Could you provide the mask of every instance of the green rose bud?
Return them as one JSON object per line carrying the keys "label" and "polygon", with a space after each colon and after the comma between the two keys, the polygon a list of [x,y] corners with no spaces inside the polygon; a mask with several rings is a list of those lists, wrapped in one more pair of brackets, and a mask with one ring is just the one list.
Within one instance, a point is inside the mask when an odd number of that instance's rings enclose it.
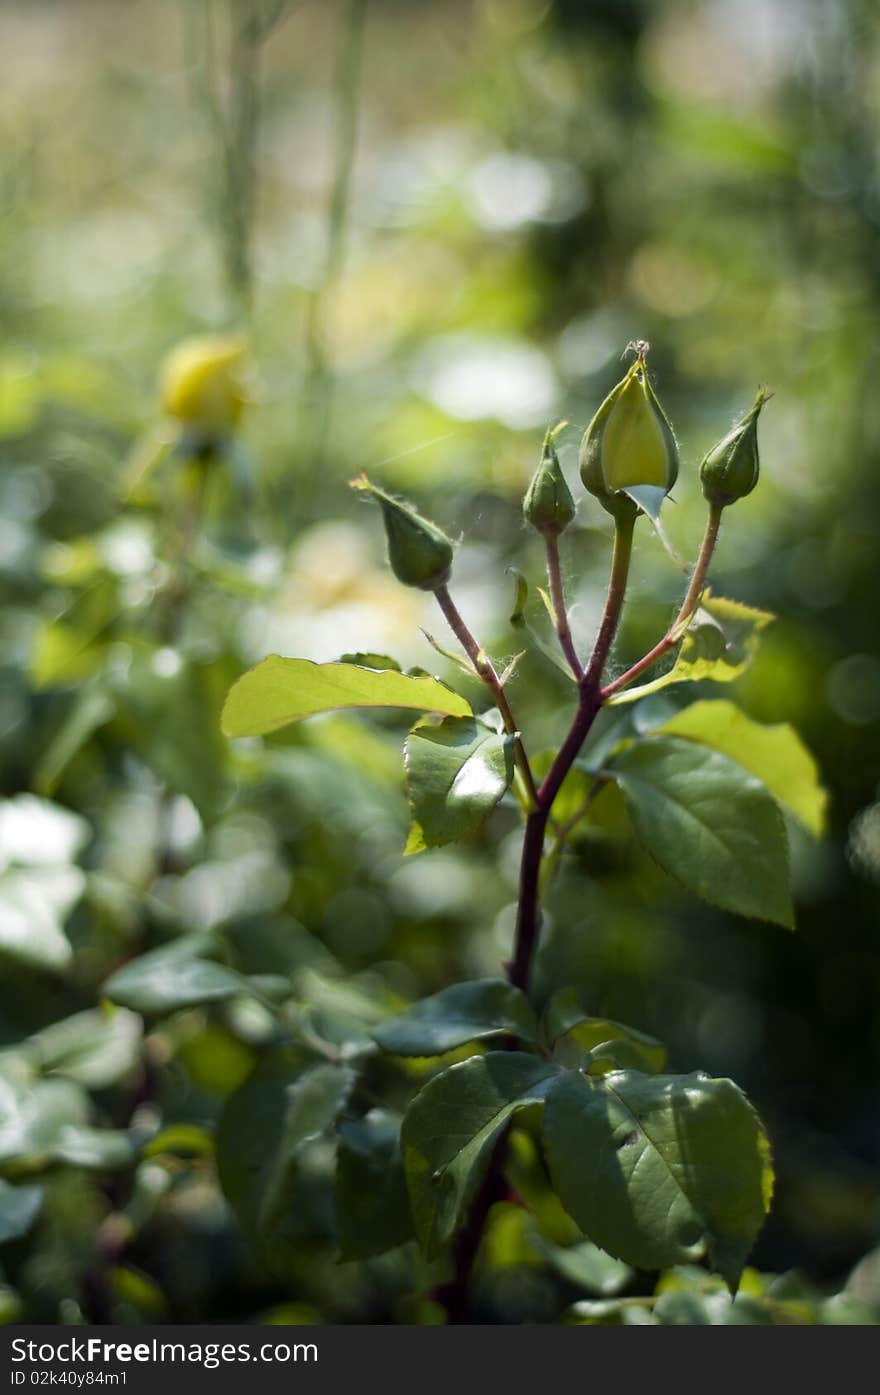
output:
{"label": "green rose bud", "polygon": [[634,511],[639,489],[654,493],[659,501],[671,490],[677,478],[679,461],[677,444],[669,422],[650,385],[645,362],[647,344],[638,344],[638,355],[625,377],[610,392],[589,425],[581,443],[579,462],[581,477],[586,489],[597,497],[608,511],[616,515]]}
{"label": "green rose bud", "polygon": [[553,438],[565,423],[546,432],[540,462],[523,499],[523,516],[540,534],[557,536],[569,525],[575,516],[576,506],[561,469]]}
{"label": "green rose bud", "polygon": [[724,507],[748,495],[756,486],[759,476],[759,457],[757,433],[757,421],[768,395],[762,387],[758,392],[753,406],[706,456],[700,468],[700,478],[704,496],[711,504]]}
{"label": "green rose bud", "polygon": [[381,508],[386,531],[389,563],[397,579],[404,584],[433,592],[446,583],[450,575],[453,558],[453,543],[437,526],[425,519],[408,503],[389,494],[373,484],[363,474],[351,482],[352,487],[367,494],[378,502]]}

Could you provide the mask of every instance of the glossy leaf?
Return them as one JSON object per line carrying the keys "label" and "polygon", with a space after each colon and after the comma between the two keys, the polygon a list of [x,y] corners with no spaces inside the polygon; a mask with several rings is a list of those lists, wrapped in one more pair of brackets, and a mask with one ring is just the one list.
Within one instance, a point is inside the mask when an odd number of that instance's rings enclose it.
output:
{"label": "glossy leaf", "polygon": [[373,1031],[373,1037],[382,1049],[394,1055],[427,1057],[439,1055],[471,1041],[506,1033],[531,1041],[537,1037],[537,1024],[533,1012],[523,993],[504,979],[486,979],[458,984],[417,1002],[405,1012],[384,1022]]}
{"label": "glossy leaf", "polygon": [[54,867],[71,863],[88,842],[91,830],[87,820],[63,806],[27,793],[22,793],[12,798],[0,801],[0,870],[10,864],[37,867]]}
{"label": "glossy leaf", "polygon": [[452,1066],[430,1080],[411,1102],[402,1127],[402,1151],[417,1238],[429,1259],[438,1253],[452,1238],[484,1174],[495,1143],[517,1110],[542,1100],[551,1082],[558,1076],[558,1067],[533,1056],[514,1052],[492,1052]]}
{"label": "glossy leaf", "polygon": [[561,1201],[587,1236],[609,1253],[638,1268],[654,1269],[707,1257],[734,1292],[746,1258],[767,1213],[772,1191],[772,1168],[766,1135],[751,1105],[732,1082],[700,1076],[652,1076],[620,1071],[595,1080],[568,1071],[550,1090],[544,1112],[544,1137],[551,1178]]}
{"label": "glossy leaf", "polygon": [[805,1303],[776,1303],[766,1297],[760,1299],[741,1293],[733,1300],[727,1292],[705,1293],[668,1291],[659,1295],[654,1306],[654,1313],[658,1324],[665,1325],[810,1325],[818,1321],[817,1305]]}
{"label": "glossy leaf", "polygon": [[119,1008],[105,1011],[98,1009],[81,1012],[52,1024],[25,1041],[23,1049],[41,1073],[63,1075],[93,1089],[104,1088],[127,1074],[137,1061],[141,1035],[141,1020],[136,1013]]}
{"label": "glossy leaf", "polygon": [[52,1160],[92,1170],[113,1170],[127,1167],[134,1161],[135,1153],[133,1142],[127,1133],[122,1130],[93,1128],[85,1125],[67,1125],[61,1129],[50,1150]]}
{"label": "glossy leaf", "polygon": [[825,829],[828,795],[821,783],[815,760],[793,727],[786,723],[764,725],[754,721],[733,703],[723,700],[706,700],[694,703],[666,721],[660,729],[661,733],[692,740],[728,756],[763,782],[777,801],[786,808],[815,836],[820,837]]}
{"label": "glossy leaf", "polygon": [[553,1270],[562,1278],[584,1291],[597,1296],[606,1297],[617,1294],[633,1277],[630,1266],[608,1254],[590,1241],[586,1241],[565,1246],[554,1244],[535,1234],[529,1238],[530,1247],[544,1257]]}
{"label": "glossy leaf", "polygon": [[70,1080],[42,1080],[33,1076],[25,1063],[19,1059],[7,1061],[0,1075],[0,1165],[17,1173],[39,1171],[54,1162],[66,1162],[80,1167],[101,1170],[127,1166],[133,1158],[133,1148],[128,1135],[122,1131],[92,1128],[88,1122],[88,1099],[81,1087]]}
{"label": "glossy leaf", "polygon": [[796,1269],[780,1276],[763,1275],[749,1267],[743,1271],[737,1295],[732,1298],[724,1282],[701,1266],[687,1264],[676,1266],[661,1275],[656,1288],[654,1314],[662,1325],[692,1325],[696,1323],[716,1325],[810,1325],[820,1321],[822,1290]]}
{"label": "glossy leaf", "polygon": [[344,708],[375,707],[405,708],[465,717],[472,715],[469,703],[434,677],[410,677],[395,670],[380,671],[348,663],[319,664],[305,659],[294,659],[271,655],[242,676],[230,689],[222,713],[222,729],[228,737],[255,736],[271,732],[320,712]]}
{"label": "glossy leaf", "polygon": [[713,595],[707,588],[701,604],[687,628],[674,664],[669,671],[639,686],[625,689],[609,698],[609,706],[630,703],[678,682],[709,680],[717,682],[729,682],[739,677],[752,661],[763,631],[775,617],[770,613]]}
{"label": "glossy leaf", "polygon": [[42,1081],[35,1078],[22,1062],[12,1061],[5,1064],[0,1080],[0,1164],[25,1160],[49,1154],[62,1129],[67,1126],[85,1124],[87,1117],[87,1098],[79,1086],[64,1080]]}
{"label": "glossy leaf", "polygon": [[0,1178],[0,1244],[26,1235],[35,1222],[43,1204],[44,1190],[41,1185],[13,1185]]}
{"label": "glossy leaf", "polygon": [[0,875],[0,955],[39,970],[56,973],[64,971],[72,963],[73,952],[62,923],[85,889],[85,875],[77,866],[12,867]]}
{"label": "glossy leaf", "polygon": [[413,852],[455,841],[478,827],[492,810],[509,786],[513,777],[514,740],[500,725],[490,726],[485,719],[449,717],[439,722],[429,719],[421,721],[409,732],[404,749],[407,793],[413,820],[406,851]]}
{"label": "glossy leaf", "polygon": [[184,1008],[222,999],[248,991],[248,981],[230,969],[199,956],[197,947],[187,938],[142,955],[119,969],[103,984],[103,994],[113,1002],[148,1015],[161,1015]]}
{"label": "glossy leaf", "polygon": [[638,838],[660,866],[691,892],[726,910],[792,927],[794,919],[790,893],[787,835],[782,815],[764,785],[728,757],[679,738],[663,737],[636,743],[616,756],[608,769],[622,791]]}
{"label": "glossy leaf", "polygon": [[652,1299],[629,1299],[613,1298],[602,1300],[581,1300],[571,1305],[566,1311],[562,1319],[564,1325],[573,1326],[657,1325],[651,1309]]}
{"label": "glossy leaf", "polygon": [[268,1261],[283,1248],[284,1214],[294,1205],[298,1163],[307,1145],[330,1129],[346,1103],[355,1078],[349,1069],[328,1064],[315,1064],[306,1054],[292,1047],[278,1047],[266,1052],[246,1081],[228,1098],[220,1119],[216,1140],[218,1175],[224,1192],[250,1241],[265,1250]]}
{"label": "glossy leaf", "polygon": [[374,1109],[361,1120],[344,1120],[339,1124],[336,1187],[336,1208],[340,1247],[343,1260],[360,1259],[383,1253],[411,1239],[414,1233],[400,1147],[400,1118],[383,1109]]}
{"label": "glossy leaf", "polygon": [[0,801],[0,956],[43,971],[58,972],[70,965],[73,951],[63,929],[64,921],[85,890],[86,875],[72,863],[87,842],[91,832],[88,821],[65,807],[26,793]]}
{"label": "glossy leaf", "polygon": [[659,523],[661,508],[667,496],[667,491],[660,486],[646,485],[636,485],[627,487],[622,490],[652,522],[656,527]]}
{"label": "glossy leaf", "polygon": [[665,1065],[667,1053],[665,1046],[652,1036],[609,1019],[592,1017],[583,1007],[577,989],[567,988],[556,992],[545,1009],[544,1022],[545,1036],[551,1044],[564,1036],[569,1036],[579,1047],[600,1057],[603,1053],[617,1059],[620,1065],[624,1065],[621,1055],[627,1057],[626,1067],[658,1073]]}

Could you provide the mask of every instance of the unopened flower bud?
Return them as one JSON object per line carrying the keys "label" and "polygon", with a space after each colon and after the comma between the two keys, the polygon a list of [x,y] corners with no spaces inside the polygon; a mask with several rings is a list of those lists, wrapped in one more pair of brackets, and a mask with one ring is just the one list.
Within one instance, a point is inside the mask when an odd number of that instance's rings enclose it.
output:
{"label": "unopened flower bud", "polygon": [[523,512],[526,519],[537,531],[545,535],[558,535],[570,524],[575,515],[576,507],[560,465],[554,442],[555,431],[548,430],[544,440],[540,463],[528,487],[523,502]]}
{"label": "unopened flower bud", "polygon": [[700,468],[700,478],[704,496],[711,504],[724,507],[748,495],[756,486],[759,476],[759,457],[757,433],[757,421],[768,395],[762,387],[758,392],[753,406],[706,456]]}
{"label": "unopened flower bud", "polygon": [[244,341],[236,337],[200,337],[186,340],[173,349],[166,358],[161,373],[161,393],[164,410],[186,427],[209,435],[222,436],[232,431],[238,423],[247,400],[241,374],[245,351]]}
{"label": "unopened flower bud", "polygon": [[628,492],[645,488],[659,491],[659,500],[672,489],[677,477],[679,461],[677,444],[671,427],[649,381],[645,361],[646,345],[638,345],[638,356],[623,379],[610,392],[589,425],[582,440],[579,459],[581,478],[587,490],[596,496],[607,510],[614,514],[634,508]]}
{"label": "unopened flower bud", "polygon": [[386,532],[389,564],[398,580],[403,584],[432,592],[445,584],[450,575],[453,558],[453,544],[440,528],[422,517],[410,504],[387,493],[373,484],[363,474],[350,482],[352,487],[367,494],[381,506]]}

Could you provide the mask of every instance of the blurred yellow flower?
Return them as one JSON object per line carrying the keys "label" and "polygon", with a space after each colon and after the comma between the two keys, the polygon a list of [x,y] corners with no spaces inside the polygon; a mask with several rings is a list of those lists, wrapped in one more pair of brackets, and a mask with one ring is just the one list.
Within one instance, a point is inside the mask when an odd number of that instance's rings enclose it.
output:
{"label": "blurred yellow flower", "polygon": [[185,425],[215,432],[231,431],[237,424],[248,399],[242,379],[242,370],[245,354],[245,343],[241,337],[193,337],[180,343],[166,357],[161,371],[160,388],[163,407],[167,413]]}

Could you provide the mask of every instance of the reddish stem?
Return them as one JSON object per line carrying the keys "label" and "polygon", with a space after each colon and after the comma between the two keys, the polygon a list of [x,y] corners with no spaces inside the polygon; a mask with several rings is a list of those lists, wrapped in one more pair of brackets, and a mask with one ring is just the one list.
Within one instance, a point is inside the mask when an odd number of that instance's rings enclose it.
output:
{"label": "reddish stem", "polygon": [[446,585],[442,585],[433,593],[450,627],[467,654],[476,673],[491,691],[502,717],[506,731],[515,737],[515,754],[518,767],[533,806],[537,801],[537,789],[521,736],[502,683],[490,659],[470,631],[454,603]]}
{"label": "reddish stem", "polygon": [[[511,984],[527,992],[532,964],[540,933],[539,888],[546,828],[555,799],[607,697],[630,681],[677,641],[676,630],[697,606],[717,539],[721,510],[712,506],[701,549],[687,593],[673,626],[658,646],[611,685],[603,689],[600,682],[621,618],[630,566],[635,516],[627,514],[617,520],[610,578],[604,610],[594,648],[585,671],[581,670],[578,707],[565,740],[535,796],[535,806],[527,817],[521,859],[519,897],[513,956],[507,971]],[[455,1247],[454,1279],[437,1292],[446,1306],[450,1324],[467,1322],[467,1290],[490,1208],[504,1193],[503,1168],[507,1139],[506,1129],[494,1147],[483,1181]],[[547,538],[551,598],[558,618],[565,615],[557,550]],[[559,578],[559,592],[554,594],[554,574]],[[476,668],[476,659],[465,644]],[[438,599],[447,611],[438,591]]]}
{"label": "reddish stem", "polygon": [[548,533],[545,538],[548,580],[555,621],[555,626],[561,647],[576,680],[580,682],[583,677],[583,669],[574,646],[569,624],[561,566],[558,537]]}

